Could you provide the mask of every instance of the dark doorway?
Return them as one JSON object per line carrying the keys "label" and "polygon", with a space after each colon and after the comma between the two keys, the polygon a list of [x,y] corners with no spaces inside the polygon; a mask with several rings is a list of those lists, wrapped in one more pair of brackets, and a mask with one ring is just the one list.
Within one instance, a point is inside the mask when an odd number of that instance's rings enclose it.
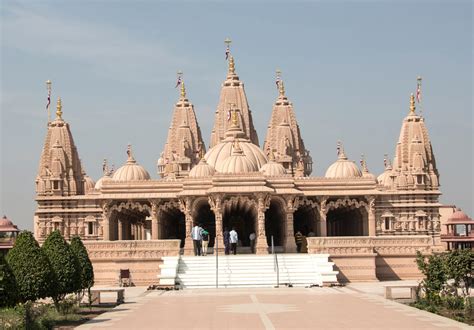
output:
{"label": "dark doorway", "polygon": [[230,232],[234,226],[238,234],[239,241],[238,246],[250,247],[250,241],[249,236],[252,232],[256,232],[256,213],[255,208],[251,205],[247,203],[240,203],[228,205],[225,209],[223,216],[223,229],[227,228]]}
{"label": "dark doorway", "polygon": [[362,236],[367,235],[367,219],[366,212],[362,212],[361,209],[352,208],[346,207],[330,210],[327,214],[327,230],[328,236]]}
{"label": "dark doorway", "polygon": [[274,245],[277,246],[283,246],[284,242],[284,228],[286,220],[285,212],[282,203],[272,199],[269,209],[265,213],[265,230],[267,238],[267,243],[270,248],[271,246],[271,239],[273,235]]}
{"label": "dark doorway", "polygon": [[180,239],[181,241],[180,247],[183,248],[184,246],[184,242],[186,235],[185,215],[177,208],[167,210],[162,212],[161,226],[162,224],[161,234],[163,239]]}
{"label": "dark doorway", "polygon": [[316,213],[314,208],[308,205],[302,205],[295,211],[294,216],[294,223],[293,221],[294,233],[300,231],[305,237],[312,236],[316,236]]}
{"label": "dark doorway", "polygon": [[201,225],[203,228],[209,232],[209,247],[213,247],[215,239],[216,232],[215,221],[215,216],[209,205],[207,201],[203,201],[203,202],[196,205],[196,212],[194,216],[194,221]]}

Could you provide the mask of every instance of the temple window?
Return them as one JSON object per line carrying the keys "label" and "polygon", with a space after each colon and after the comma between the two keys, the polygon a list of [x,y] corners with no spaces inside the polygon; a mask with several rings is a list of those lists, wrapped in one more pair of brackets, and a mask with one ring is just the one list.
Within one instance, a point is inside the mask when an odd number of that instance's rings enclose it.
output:
{"label": "temple window", "polygon": [[94,226],[93,222],[89,222],[87,223],[88,225],[88,235],[93,235],[94,233]]}

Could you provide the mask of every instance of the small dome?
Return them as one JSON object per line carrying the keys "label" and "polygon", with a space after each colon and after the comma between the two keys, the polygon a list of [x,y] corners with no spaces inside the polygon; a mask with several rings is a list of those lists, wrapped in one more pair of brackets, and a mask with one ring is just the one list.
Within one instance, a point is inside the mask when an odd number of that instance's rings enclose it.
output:
{"label": "small dome", "polygon": [[84,175],[84,188],[85,194],[88,194],[94,189],[96,184],[92,178],[87,175]]}
{"label": "small dome", "polygon": [[232,149],[232,153],[230,157],[226,158],[222,163],[220,172],[230,174],[230,173],[237,174],[241,173],[258,172],[259,168],[244,152],[240,147],[239,142],[235,141]]}
{"label": "small dome", "polygon": [[113,174],[112,179],[115,181],[137,181],[150,180],[150,176],[146,169],[137,163],[132,155],[131,148],[130,144],[127,151],[128,156],[128,160],[127,160],[126,164],[121,167]]}
{"label": "small dome", "polygon": [[258,171],[262,166],[268,162],[267,158],[263,151],[256,145],[250,142],[249,140],[241,138],[235,138],[233,139],[228,137],[222,142],[209,149],[205,156],[207,163],[214,168],[218,172],[224,173],[223,169],[224,161],[232,155],[232,151],[233,141],[237,141],[247,160],[252,163],[253,168],[257,169],[254,171]]}
{"label": "small dome", "polygon": [[99,190],[102,188],[104,182],[113,180],[112,179],[111,176],[107,175],[105,175],[99,179],[95,184],[94,189]]}
{"label": "small dome", "polygon": [[18,231],[18,230],[17,226],[13,224],[11,220],[10,220],[4,215],[0,220],[0,231],[4,232],[7,231]]}
{"label": "small dome", "polygon": [[393,169],[391,163],[386,159],[384,160],[385,166],[385,171],[377,177],[377,183],[385,187],[391,187],[392,185],[393,180],[392,171]]}
{"label": "small dome", "polygon": [[464,212],[459,209],[458,209],[447,219],[449,220],[445,223],[463,223],[472,221],[472,219],[467,216]]}
{"label": "small dome", "polygon": [[348,159],[345,154],[341,143],[338,147],[338,154],[339,152],[338,160],[331,165],[327,170],[325,174],[325,178],[351,178],[362,177],[362,174],[360,170],[354,162],[349,160]]}
{"label": "small dome", "polygon": [[215,169],[206,162],[205,158],[201,158],[200,162],[195,166],[193,167],[189,173],[189,177],[195,178],[202,177],[209,177],[214,175],[215,171]]}
{"label": "small dome", "polygon": [[269,161],[268,163],[264,165],[260,168],[260,172],[264,174],[266,176],[281,176],[286,174],[286,171],[284,167],[279,163],[277,163],[273,161]]}

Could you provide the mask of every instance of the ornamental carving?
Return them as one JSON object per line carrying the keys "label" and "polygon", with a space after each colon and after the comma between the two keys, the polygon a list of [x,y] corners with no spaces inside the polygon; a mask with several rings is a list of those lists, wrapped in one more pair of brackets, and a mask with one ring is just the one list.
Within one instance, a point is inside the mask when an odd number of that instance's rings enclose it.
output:
{"label": "ornamental carving", "polygon": [[369,211],[369,206],[366,202],[362,201],[358,201],[357,199],[351,199],[348,197],[343,197],[345,198],[336,199],[338,200],[334,201],[327,202],[325,206],[323,206],[323,202],[321,202],[321,207],[322,211],[324,209],[326,215],[330,210],[334,209],[346,207],[353,209],[357,209],[363,207],[368,211]]}
{"label": "ornamental carving", "polygon": [[133,202],[129,200],[130,201],[124,202],[119,203],[121,204],[114,204],[114,205],[110,207],[110,211],[115,211],[120,212],[125,209],[137,210],[141,212],[147,211],[151,214],[151,209],[149,205],[143,203],[137,202]]}

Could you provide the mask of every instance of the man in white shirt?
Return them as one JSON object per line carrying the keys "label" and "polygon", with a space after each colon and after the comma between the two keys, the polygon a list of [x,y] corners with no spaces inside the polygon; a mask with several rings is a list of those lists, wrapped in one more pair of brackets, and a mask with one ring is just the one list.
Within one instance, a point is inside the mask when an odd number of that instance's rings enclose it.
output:
{"label": "man in white shirt", "polygon": [[191,234],[192,240],[193,238],[193,243],[195,256],[199,256],[201,255],[202,233],[202,229],[200,225],[196,224],[195,225],[192,229]]}
{"label": "man in white shirt", "polygon": [[238,235],[235,229],[235,227],[233,227],[229,234],[230,234],[230,238],[231,250],[234,255],[236,255],[237,245],[238,239]]}

